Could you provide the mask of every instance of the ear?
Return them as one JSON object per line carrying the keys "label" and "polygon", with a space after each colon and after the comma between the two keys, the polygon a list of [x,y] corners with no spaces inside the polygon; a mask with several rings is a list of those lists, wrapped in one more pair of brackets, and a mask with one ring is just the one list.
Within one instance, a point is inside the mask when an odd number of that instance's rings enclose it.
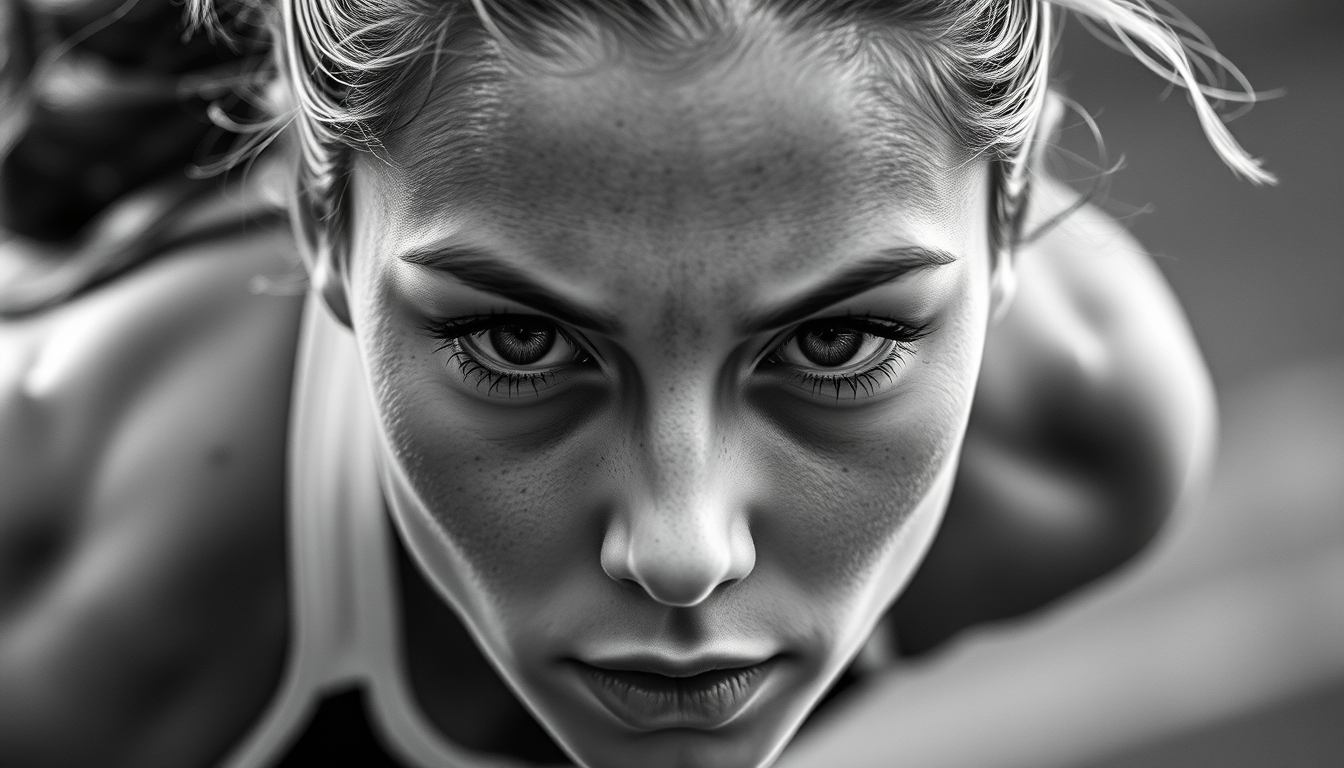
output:
{"label": "ear", "polygon": [[323,301],[334,317],[347,328],[352,326],[348,294],[348,263],[345,231],[339,210],[334,216],[323,217],[309,192],[299,189],[296,194],[295,204],[291,206],[291,217],[293,228],[308,273],[311,288]]}

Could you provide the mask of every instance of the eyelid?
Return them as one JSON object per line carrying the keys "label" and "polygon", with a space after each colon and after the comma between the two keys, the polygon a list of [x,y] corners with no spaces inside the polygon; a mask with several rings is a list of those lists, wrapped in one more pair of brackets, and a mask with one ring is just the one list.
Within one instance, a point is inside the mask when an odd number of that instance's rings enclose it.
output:
{"label": "eyelid", "polygon": [[[440,342],[434,352],[453,351],[450,360],[456,360],[464,372],[469,367],[487,373],[490,377],[507,379],[513,382],[548,379],[550,376],[564,372],[573,365],[585,363],[602,363],[603,359],[592,343],[582,333],[553,318],[543,314],[510,310],[492,310],[483,313],[449,318],[434,318],[422,324],[421,331]],[[482,335],[498,325],[506,324],[513,319],[531,322],[542,321],[554,326],[556,334],[582,358],[548,368],[532,370],[516,369],[498,360],[492,360],[490,355],[482,350],[473,351],[467,348],[477,346],[470,338]]]}
{"label": "eyelid", "polygon": [[808,318],[773,334],[752,362],[753,369],[766,359],[772,356],[785,344],[794,338],[803,327],[811,323],[827,321],[834,322],[850,322],[857,326],[861,332],[904,343],[911,343],[923,338],[936,329],[930,322],[913,325],[897,319],[868,313],[856,314],[843,314],[821,315]]}
{"label": "eyelid", "polygon": [[[858,392],[863,391],[865,397],[876,394],[880,377],[885,376],[887,383],[895,380],[894,364],[905,362],[906,355],[915,353],[914,343],[935,330],[929,321],[915,326],[894,318],[866,315],[834,315],[809,318],[774,336],[762,355],[751,370],[768,361],[783,370],[792,371],[789,378],[802,382],[811,382],[814,398],[828,387],[834,387],[835,398],[838,402],[847,385],[855,401],[861,399]],[[820,370],[809,370],[780,359],[787,345],[794,343],[800,332],[809,325],[818,323],[833,325],[847,325],[866,336],[882,339],[885,350],[878,361],[859,370],[832,373]]]}
{"label": "eyelid", "polygon": [[596,347],[582,331],[570,327],[558,320],[545,314],[507,310],[492,310],[481,314],[460,316],[455,318],[434,318],[422,324],[421,330],[431,337],[441,341],[440,351],[459,338],[487,331],[492,327],[513,318],[524,319],[532,321],[539,319],[554,324],[558,333],[598,361],[603,359]]}

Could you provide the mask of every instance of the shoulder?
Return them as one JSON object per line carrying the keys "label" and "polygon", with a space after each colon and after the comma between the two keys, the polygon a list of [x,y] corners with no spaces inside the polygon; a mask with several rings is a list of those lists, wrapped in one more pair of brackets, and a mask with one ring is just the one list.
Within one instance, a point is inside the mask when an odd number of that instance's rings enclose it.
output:
{"label": "shoulder", "polygon": [[[1216,418],[1211,384],[1200,354],[1177,300],[1148,255],[1118,224],[1092,206],[1084,206],[1017,254],[1018,291],[1010,307],[990,330],[955,487],[943,525],[924,563],[893,611],[903,651],[916,653],[936,646],[966,626],[1029,612],[1117,568],[1143,548],[1191,489],[1198,487],[1211,459]],[[1040,191],[1031,219],[1042,222],[1076,201],[1072,192],[1053,184]]]}
{"label": "shoulder", "polygon": [[[1215,421],[1212,389],[1203,359],[1177,299],[1145,249],[1113,219],[1091,205],[1083,205],[1018,253],[1019,291],[1010,309],[988,334],[983,385],[976,396],[986,419],[1011,418],[1010,410],[1026,417],[1013,425],[1022,438],[1061,422],[1118,446],[1133,437],[1131,451],[1171,465],[1175,484],[1198,463],[1207,459]],[[1076,203],[1077,195],[1059,183],[1047,183],[1037,196],[1031,219],[1038,222]]]}
{"label": "shoulder", "polygon": [[58,307],[0,323],[0,564],[0,761],[26,764],[104,762],[189,764],[193,751],[209,753],[250,720],[275,683],[284,637],[284,452],[290,380],[300,305],[299,298],[257,294],[248,289],[255,277],[293,272],[291,240],[283,230],[244,229],[238,234],[185,246]]}
{"label": "shoulder", "polygon": [[[1115,221],[1092,205],[1084,205],[1018,253],[1019,291],[1011,308],[989,334],[971,435],[974,451],[1014,454],[1018,462],[1071,487],[1075,516],[1057,518],[1061,525],[1088,525],[1095,528],[1099,559],[1119,562],[1149,540],[1189,487],[1197,483],[1211,460],[1216,419],[1213,390],[1203,359],[1176,297],[1144,248]],[[1059,183],[1049,183],[1038,193],[1032,218],[1039,222],[1077,202],[1076,194]]]}

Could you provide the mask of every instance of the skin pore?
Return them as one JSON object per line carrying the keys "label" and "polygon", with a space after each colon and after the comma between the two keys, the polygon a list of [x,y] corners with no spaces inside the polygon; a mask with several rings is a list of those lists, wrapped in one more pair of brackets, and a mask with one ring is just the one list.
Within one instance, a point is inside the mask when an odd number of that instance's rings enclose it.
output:
{"label": "skin pore", "polygon": [[[382,425],[389,504],[410,551],[506,679],[566,748],[587,766],[756,766],[771,759],[864,640],[918,563],[947,504],[991,312],[992,271],[1009,267],[989,254],[985,166],[903,144],[874,130],[854,76],[781,43],[755,45],[731,60],[687,73],[664,73],[616,63],[575,73],[515,72],[481,151],[489,173],[402,166],[358,155],[351,187],[353,225],[345,261],[320,251],[316,282],[349,309]],[[606,672],[682,676],[751,667],[750,693],[720,707],[657,706],[592,681]],[[405,130],[424,158],[455,157],[430,118],[419,117]],[[872,168],[910,167],[908,186],[877,177]],[[426,196],[424,179],[451,178]],[[529,343],[545,354],[520,364]]]}
{"label": "skin pore", "polygon": [[[470,56],[446,63],[428,98],[408,97],[380,156],[357,156],[349,195],[355,236],[311,263],[313,285],[356,329],[376,388],[397,526],[402,667],[421,711],[452,744],[539,763],[560,760],[514,691],[589,765],[750,765],[767,761],[886,609],[856,668],[863,680],[833,701],[843,716],[815,718],[777,766],[832,766],[843,748],[904,755],[902,711],[930,712],[937,703],[908,701],[904,675],[868,674],[886,659],[942,648],[964,628],[1033,611],[1132,560],[1208,465],[1214,418],[1210,385],[1182,312],[1153,263],[1116,223],[1086,206],[991,270],[984,242],[983,168],[949,156],[928,116],[859,95],[850,70],[767,32],[687,62],[549,60],[521,75]],[[0,317],[0,765],[217,766],[272,713],[304,648],[290,586],[304,564],[291,558],[290,399],[305,298],[294,234],[257,225],[293,183],[278,152],[274,184],[251,169],[173,215],[191,236],[141,265],[41,311]],[[1075,202],[1069,190],[1037,173],[1025,232]],[[49,246],[4,233],[0,282],[22,274]],[[545,359],[491,376],[486,358],[537,347]],[[1020,287],[1011,305],[991,298],[1015,274]],[[157,61],[164,52],[136,32],[131,47]],[[138,98],[116,110],[155,122]],[[316,688],[299,702],[308,713],[330,689]],[[137,211],[135,193],[112,204]]]}

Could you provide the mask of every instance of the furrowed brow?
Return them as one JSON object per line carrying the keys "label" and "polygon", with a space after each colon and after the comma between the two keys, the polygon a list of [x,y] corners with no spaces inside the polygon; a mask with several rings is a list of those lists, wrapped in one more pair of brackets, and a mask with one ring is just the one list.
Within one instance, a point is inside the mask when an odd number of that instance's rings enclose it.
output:
{"label": "furrowed brow", "polygon": [[958,260],[955,255],[943,250],[912,246],[888,249],[875,256],[848,267],[833,275],[805,295],[746,319],[741,326],[745,336],[783,327],[805,319],[815,313],[853,296],[902,278],[915,272],[948,264]]}
{"label": "furrowed brow", "polygon": [[412,250],[399,256],[400,260],[446,273],[472,288],[510,300],[549,315],[569,325],[609,335],[618,334],[622,324],[609,314],[581,306],[547,288],[521,269],[504,261],[484,250],[462,246],[438,246],[420,250]]}

